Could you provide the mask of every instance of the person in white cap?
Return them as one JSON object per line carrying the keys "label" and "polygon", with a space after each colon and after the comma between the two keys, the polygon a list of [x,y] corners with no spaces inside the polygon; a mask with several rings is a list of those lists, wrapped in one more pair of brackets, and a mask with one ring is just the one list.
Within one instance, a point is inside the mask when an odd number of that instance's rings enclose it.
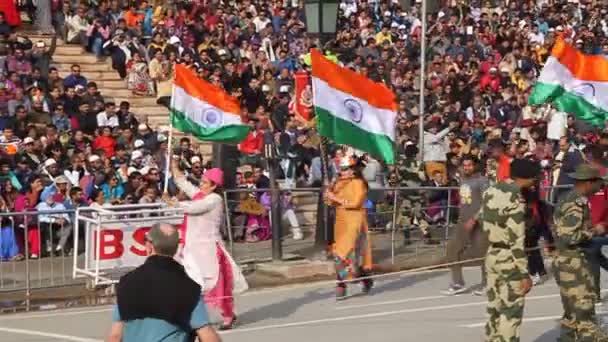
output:
{"label": "person in white cap", "polygon": [[42,162],[42,158],[40,154],[35,150],[35,140],[29,136],[24,139],[22,144],[23,154],[22,154],[27,160],[27,162],[31,169],[34,170],[38,169]]}
{"label": "person in white cap", "polygon": [[139,124],[136,139],[141,140],[144,142],[144,146],[149,148],[150,149],[157,146],[158,141],[157,140],[157,136],[155,132],[151,131],[147,124],[141,123],[143,124]]}
{"label": "person in white cap", "polygon": [[48,158],[43,164],[41,168],[41,171],[43,175],[45,175],[52,181],[61,174],[59,166],[57,163],[57,161],[52,158]]}

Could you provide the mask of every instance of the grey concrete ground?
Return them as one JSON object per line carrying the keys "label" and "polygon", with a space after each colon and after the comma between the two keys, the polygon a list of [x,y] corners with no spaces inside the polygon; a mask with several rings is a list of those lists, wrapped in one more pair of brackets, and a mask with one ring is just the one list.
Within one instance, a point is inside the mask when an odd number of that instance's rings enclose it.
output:
{"label": "grey concrete ground", "polygon": [[[392,276],[379,280],[371,296],[355,296],[337,304],[334,298],[332,284],[319,283],[250,292],[236,299],[241,324],[238,329],[222,334],[224,341],[306,342],[365,341],[418,341],[437,342],[442,341],[461,342],[482,341],[485,312],[485,298],[465,294],[453,297],[443,297],[439,291],[446,287],[449,278],[445,271],[436,271],[413,275]],[[88,342],[102,341],[110,324],[110,306],[61,311],[54,311],[0,316],[0,342],[63,341]],[[557,288],[551,280],[534,288],[527,298],[525,319],[522,329],[522,341],[555,341],[557,332],[557,320],[561,313],[561,306]],[[473,284],[479,281],[479,271],[475,268],[465,269],[465,277]],[[353,294],[359,290],[353,287]]]}
{"label": "grey concrete ground", "polygon": [[[72,279],[73,257],[48,257],[29,261],[30,280],[32,288],[69,285],[84,283],[83,278],[77,279]],[[444,254],[444,244],[436,245],[426,245],[420,241],[408,246],[403,246],[403,234],[395,233],[395,262],[399,268],[408,267],[415,267],[440,262]],[[247,243],[241,242],[232,244],[232,248],[227,244],[235,260],[240,263],[245,263],[249,265],[270,260],[272,253],[271,240],[253,243]],[[24,289],[26,282],[26,261],[8,262],[0,262],[0,292]],[[393,235],[389,232],[373,233],[372,244],[375,264],[390,264],[392,255],[391,248]],[[305,240],[295,241],[288,236],[283,241],[283,251],[285,255],[299,256],[307,258],[311,258],[315,255],[314,238],[311,233],[307,233]],[[437,237],[444,236],[444,228],[439,228],[434,230]],[[79,265],[84,264],[84,256],[80,255],[78,259]],[[418,238],[418,232],[414,232],[414,238]]]}

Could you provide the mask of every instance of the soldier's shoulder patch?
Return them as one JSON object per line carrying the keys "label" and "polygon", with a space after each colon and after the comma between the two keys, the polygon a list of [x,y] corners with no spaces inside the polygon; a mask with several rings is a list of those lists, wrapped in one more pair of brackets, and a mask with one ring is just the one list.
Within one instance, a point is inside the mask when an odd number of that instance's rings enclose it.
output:
{"label": "soldier's shoulder patch", "polygon": [[580,206],[584,206],[588,205],[588,199],[585,197],[581,197],[583,196],[576,198],[575,203]]}

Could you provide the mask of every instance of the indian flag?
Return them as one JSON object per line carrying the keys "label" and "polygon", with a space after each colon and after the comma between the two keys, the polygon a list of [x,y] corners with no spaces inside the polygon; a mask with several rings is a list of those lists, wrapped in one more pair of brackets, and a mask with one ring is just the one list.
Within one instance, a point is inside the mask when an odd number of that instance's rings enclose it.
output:
{"label": "indian flag", "polygon": [[559,110],[568,113],[573,113],[579,118],[597,126],[603,126],[608,118],[608,61],[605,57],[597,55],[587,55],[570,45],[560,38],[556,42],[535,86],[529,98],[528,103],[536,105],[550,102]]}
{"label": "indian flag", "polygon": [[316,115],[317,127],[320,134],[331,139],[339,144],[349,145],[359,150],[370,153],[374,157],[384,160],[387,164],[394,164],[396,109],[395,95],[382,84],[376,83],[349,69],[341,67],[325,58],[318,50],[311,50],[312,64],[313,102]]}
{"label": "indian flag", "polygon": [[239,143],[245,139],[251,127],[241,122],[239,101],[225,92],[224,90],[213,85],[200,78],[192,71],[179,64],[175,67],[175,78],[172,91],[170,115],[172,126],[180,131],[191,134],[201,140],[229,143]]}

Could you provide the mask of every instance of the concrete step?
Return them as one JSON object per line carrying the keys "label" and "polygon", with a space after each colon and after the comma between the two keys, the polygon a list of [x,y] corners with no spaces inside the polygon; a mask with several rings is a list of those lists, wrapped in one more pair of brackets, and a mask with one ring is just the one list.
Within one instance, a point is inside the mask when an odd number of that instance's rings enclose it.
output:
{"label": "concrete step", "polygon": [[102,65],[106,66],[110,64],[107,60],[99,62],[94,55],[81,51],[80,54],[63,54],[56,52],[53,56],[53,62],[57,64],[67,64],[71,65],[74,64],[78,64],[82,67],[89,65]]}
{"label": "concrete step", "polygon": [[[126,85],[125,87],[121,89],[117,89],[105,88],[101,86],[98,83],[98,88],[103,96],[106,98],[132,98],[130,97],[134,95],[133,94],[131,90],[126,89]],[[137,99],[138,97],[133,96],[132,99]],[[130,100],[127,101],[131,102]]]}
{"label": "concrete step", "polygon": [[80,56],[87,53],[82,47],[83,46],[72,44],[64,44],[66,45],[57,46],[55,53],[53,57],[54,57],[58,55],[76,55]]}
{"label": "concrete step", "polygon": [[[111,71],[115,73],[118,78],[118,74],[112,68],[110,64],[102,63],[100,64],[81,64],[80,66],[82,72],[109,72]],[[60,71],[65,71],[69,72],[72,64],[75,63],[58,63],[56,62],[52,64]]]}
{"label": "concrete step", "polygon": [[98,87],[101,89],[126,89],[126,82],[127,81],[118,79],[119,80],[105,80],[97,81]]}
{"label": "concrete step", "polygon": [[[89,81],[99,82],[102,81],[119,81],[123,82],[116,71],[112,70],[113,71],[84,71],[80,74],[85,77]],[[61,78],[66,78],[70,73],[69,67],[66,71],[66,69],[62,70],[58,69]]]}
{"label": "concrete step", "polygon": [[168,109],[162,106],[137,106],[130,108],[132,109],[130,110],[139,115],[146,115],[164,118],[168,121],[168,117],[169,113]]}
{"label": "concrete step", "polygon": [[130,103],[132,108],[147,107],[155,107],[166,108],[162,106],[161,106],[156,103],[156,98],[154,97],[134,97],[130,96],[128,97],[114,97],[114,102],[117,103],[124,101],[126,101]]}

